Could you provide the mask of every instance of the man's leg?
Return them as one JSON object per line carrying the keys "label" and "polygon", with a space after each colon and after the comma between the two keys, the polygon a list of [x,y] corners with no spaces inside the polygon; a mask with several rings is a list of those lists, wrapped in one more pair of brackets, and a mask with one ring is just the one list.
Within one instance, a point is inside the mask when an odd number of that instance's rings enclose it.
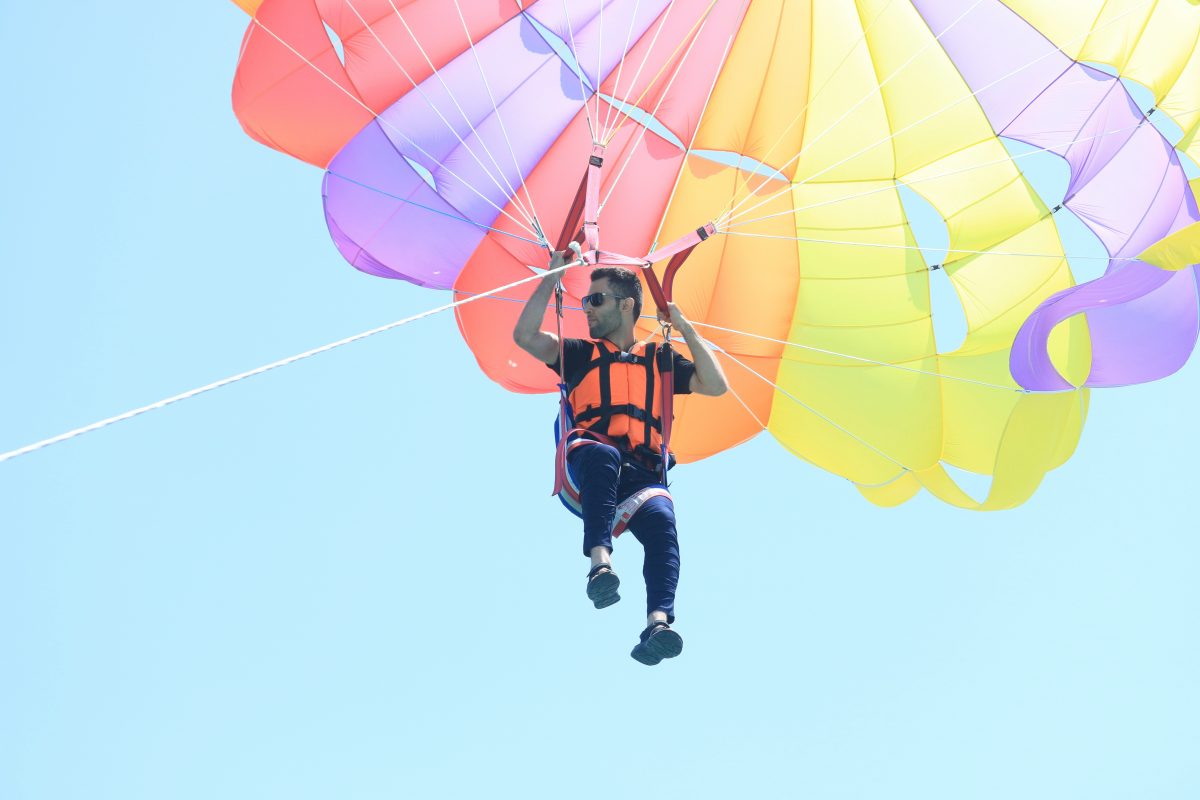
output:
{"label": "man's leg", "polygon": [[621,455],[617,449],[602,443],[594,443],[577,447],[568,454],[568,465],[579,489],[581,509],[584,522],[583,553],[592,559],[593,564],[608,563],[612,547],[611,531],[617,502],[617,494],[621,462]]}
{"label": "man's leg", "polygon": [[680,568],[680,554],[672,501],[666,497],[653,497],[646,502],[630,521],[629,528],[645,549],[643,574],[646,582],[647,596],[648,624],[674,621],[674,603]]}
{"label": "man's leg", "polygon": [[612,536],[611,530],[615,513],[622,455],[615,448],[599,442],[575,448],[568,456],[568,463],[579,489],[581,510],[584,521],[583,553],[591,559],[591,569],[588,575],[587,595],[597,609],[606,607],[619,601],[619,580],[611,567]]}
{"label": "man's leg", "polygon": [[654,497],[647,501],[630,521],[629,528],[643,545],[645,551],[644,574],[647,590],[647,625],[640,635],[638,643],[630,653],[633,658],[643,664],[652,666],[682,653],[683,644],[681,636],[667,624],[674,621],[674,602],[680,567],[679,549],[672,501],[665,497]]}

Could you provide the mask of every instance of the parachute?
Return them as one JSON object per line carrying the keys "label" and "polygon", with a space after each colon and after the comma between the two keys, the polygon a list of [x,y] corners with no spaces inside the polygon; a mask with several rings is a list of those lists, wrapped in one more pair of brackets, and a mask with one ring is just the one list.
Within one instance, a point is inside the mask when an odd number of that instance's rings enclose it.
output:
{"label": "parachute", "polygon": [[[1028,500],[1048,471],[1066,462],[1079,442],[1092,389],[1140,383],[1169,376],[1186,362],[1197,341],[1200,214],[1189,176],[1200,153],[1200,8],[1191,0],[482,0],[238,0],[250,15],[233,85],[233,107],[245,131],[259,142],[325,169],[322,191],[330,235],[345,260],[363,272],[474,297],[533,276],[563,236],[581,242],[592,263],[647,263],[648,290],[663,278],[671,242],[692,247],[674,278],[674,300],[716,349],[732,390],[720,398],[679,397],[672,446],[681,462],[700,460],[768,431],[791,453],[852,482],[871,503],[896,506],[923,488],[950,505],[982,510],[1010,508]],[[486,375],[512,392],[555,392],[555,377],[512,343],[511,331],[532,283],[456,308],[460,331]],[[932,295],[948,286],[966,324],[964,341],[939,348]],[[1065,230],[1087,230],[1102,249],[1103,275],[1078,281]],[[1060,197],[1044,198],[1033,186],[1026,156],[1057,156],[1070,172]],[[948,241],[933,264],[914,235],[914,202],[933,210]],[[986,498],[976,499],[959,485],[955,470],[992,476]],[[587,268],[565,273],[565,293],[576,300],[587,289]],[[587,336],[581,314],[566,318],[566,336]]]}

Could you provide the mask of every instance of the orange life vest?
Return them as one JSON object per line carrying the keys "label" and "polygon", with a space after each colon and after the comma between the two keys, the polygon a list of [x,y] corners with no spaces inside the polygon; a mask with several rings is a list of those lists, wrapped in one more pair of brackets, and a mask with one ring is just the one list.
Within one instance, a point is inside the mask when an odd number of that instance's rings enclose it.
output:
{"label": "orange life vest", "polygon": [[570,390],[569,399],[576,426],[621,441],[628,441],[628,451],[638,453],[644,446],[655,456],[661,452],[663,426],[661,416],[661,380],[656,356],[658,349],[657,344],[638,342],[627,352],[622,351],[610,342],[602,339],[595,342],[596,354],[584,373]]}

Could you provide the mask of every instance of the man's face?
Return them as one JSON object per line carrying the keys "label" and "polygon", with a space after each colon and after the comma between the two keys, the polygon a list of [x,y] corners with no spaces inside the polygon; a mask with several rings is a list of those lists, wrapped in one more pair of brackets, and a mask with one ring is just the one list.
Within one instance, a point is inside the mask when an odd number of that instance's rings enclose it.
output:
{"label": "man's face", "polygon": [[591,283],[588,294],[597,294],[604,293],[603,304],[599,307],[595,307],[589,303],[585,303],[584,312],[588,322],[590,336],[594,339],[604,338],[619,330],[622,324],[622,316],[621,306],[624,301],[613,297],[614,291],[610,286],[607,278],[602,278]]}

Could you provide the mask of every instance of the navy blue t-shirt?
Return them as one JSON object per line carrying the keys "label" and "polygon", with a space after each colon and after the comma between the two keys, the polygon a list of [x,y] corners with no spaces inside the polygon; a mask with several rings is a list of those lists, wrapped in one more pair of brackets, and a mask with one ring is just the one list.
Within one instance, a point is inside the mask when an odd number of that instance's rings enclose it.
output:
{"label": "navy blue t-shirt", "polygon": [[[569,386],[577,385],[585,373],[588,365],[596,356],[596,345],[592,340],[567,338],[563,342],[563,347],[565,368],[564,373]],[[690,382],[695,372],[694,363],[681,355],[677,350],[673,350],[674,394],[691,394]],[[558,358],[549,366],[556,374],[559,370]]]}

